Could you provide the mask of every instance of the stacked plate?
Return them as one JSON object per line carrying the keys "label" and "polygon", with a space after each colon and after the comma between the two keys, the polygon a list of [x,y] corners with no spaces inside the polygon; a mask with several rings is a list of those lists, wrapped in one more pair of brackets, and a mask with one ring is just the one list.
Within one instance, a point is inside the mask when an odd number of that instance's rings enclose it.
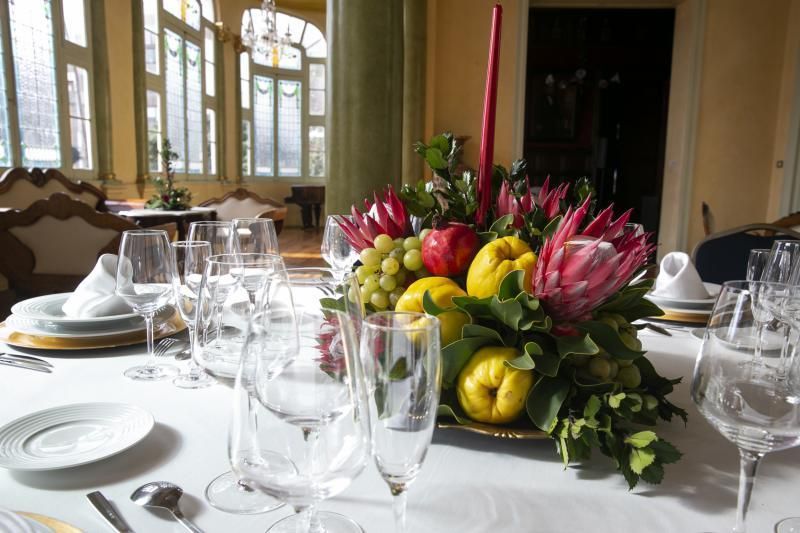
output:
{"label": "stacked plate", "polygon": [[[73,349],[104,348],[134,344],[145,340],[145,328],[144,321],[138,314],[130,313],[110,316],[83,318],[67,317],[61,309],[72,293],[62,293],[41,296],[17,303],[11,308],[12,314],[4,323],[0,324],[0,341],[19,347],[46,349]],[[173,334],[184,328],[183,324],[173,308],[166,306],[158,311],[155,318],[156,338]]]}
{"label": "stacked plate", "polygon": [[711,283],[703,283],[710,296],[704,299],[691,299],[671,298],[649,294],[644,296],[657,305],[666,313],[658,319],[680,322],[699,323],[704,323],[708,320],[721,287],[720,285]]}

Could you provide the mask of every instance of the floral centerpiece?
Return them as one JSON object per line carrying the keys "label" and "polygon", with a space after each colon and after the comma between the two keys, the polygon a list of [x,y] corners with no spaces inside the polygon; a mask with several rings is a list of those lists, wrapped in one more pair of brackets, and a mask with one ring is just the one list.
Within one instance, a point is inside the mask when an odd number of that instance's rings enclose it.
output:
{"label": "floral centerpiece", "polygon": [[176,188],[174,182],[174,169],[173,162],[179,158],[179,154],[171,149],[171,144],[168,138],[163,139],[162,148],[160,152],[164,176],[155,176],[151,178],[157,193],[145,204],[145,208],[156,209],[181,211],[190,209],[191,194],[187,188],[183,187]]}

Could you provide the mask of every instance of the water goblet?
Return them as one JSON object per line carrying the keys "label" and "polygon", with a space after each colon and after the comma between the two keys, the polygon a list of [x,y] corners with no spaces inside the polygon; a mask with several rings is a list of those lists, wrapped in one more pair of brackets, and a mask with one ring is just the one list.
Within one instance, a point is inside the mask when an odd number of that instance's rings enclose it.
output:
{"label": "water goblet", "polygon": [[178,373],[178,368],[173,365],[157,364],[153,353],[154,333],[154,316],[157,310],[171,301],[175,291],[176,273],[174,258],[171,252],[167,232],[159,230],[128,230],[123,233],[119,249],[116,276],[116,294],[145,319],[148,360],[145,365],[132,367],[124,372],[125,376],[133,380],[152,381],[172,377]]}
{"label": "water goblet", "polygon": [[273,220],[268,218],[236,218],[232,220],[235,230],[239,253],[246,253],[279,254],[279,248],[276,230]]}
{"label": "water goblet", "polygon": [[238,252],[238,245],[236,241],[236,232],[232,222],[228,221],[199,221],[190,223],[187,240],[192,241],[205,241],[210,243],[211,247],[212,255],[229,254]]}
{"label": "water goblet", "polygon": [[171,245],[177,269],[176,297],[176,305],[188,329],[190,357],[188,372],[178,376],[172,381],[177,387],[190,389],[206,387],[216,383],[215,379],[205,372],[196,362],[194,358],[194,353],[199,296],[202,278],[207,258],[211,256],[211,248],[210,243],[203,241],[175,241]]}
{"label": "water goblet", "polygon": [[439,400],[441,376],[441,355],[438,318],[420,313],[392,312],[379,312],[366,317],[362,328],[361,353],[368,389],[373,455],[379,472],[389,486],[392,495],[396,533],[406,532],[406,501],[408,488],[418,475],[431,442]]}
{"label": "water goblet", "polygon": [[[745,533],[747,512],[759,462],[766,453],[800,445],[800,376],[796,367],[790,368],[787,379],[779,379],[776,375],[777,369],[766,363],[761,356],[766,341],[763,336],[754,336],[753,332],[758,315],[776,303],[764,304],[764,299],[779,300],[786,294],[787,285],[765,282],[733,281],[723,285],[711,316],[694,370],[691,393],[694,402],[701,413],[715,429],[740,449],[740,477],[734,533]],[[774,336],[769,342],[774,345]]]}
{"label": "water goblet", "polygon": [[321,253],[322,257],[331,268],[341,276],[346,272],[350,271],[358,256],[357,252],[352,248],[339,224],[337,220],[337,216],[331,215],[327,217],[321,248]]}
{"label": "water goblet", "polygon": [[315,511],[318,502],[341,493],[364,468],[369,455],[369,428],[363,376],[358,349],[358,331],[361,309],[353,276],[346,276],[342,283],[329,269],[291,269],[287,271],[297,316],[298,343],[292,356],[276,366],[274,354],[264,355],[263,345],[275,345],[269,338],[274,328],[272,314],[276,312],[274,305],[261,305],[251,324],[237,379],[230,462],[242,478],[293,507],[297,513],[280,521],[269,529],[270,533],[320,532],[335,533],[364,532],[355,522],[337,513]]}

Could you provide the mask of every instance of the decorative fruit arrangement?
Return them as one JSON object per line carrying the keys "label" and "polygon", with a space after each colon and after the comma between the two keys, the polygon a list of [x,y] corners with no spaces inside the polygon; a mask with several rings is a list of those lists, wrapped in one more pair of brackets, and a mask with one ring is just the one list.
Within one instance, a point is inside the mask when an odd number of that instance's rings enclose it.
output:
{"label": "decorative fruit arrangement", "polygon": [[378,310],[395,309],[398,302],[403,295],[408,284],[420,277],[428,275],[423,266],[420,237],[414,236],[394,239],[386,234],[380,234],[373,239],[373,247],[367,247],[361,250],[359,257],[362,264],[355,271],[360,287],[362,302],[369,303]]}
{"label": "decorative fruit arrangement", "polygon": [[458,276],[467,271],[473,258],[478,250],[479,238],[475,231],[468,225],[454,222],[442,222],[434,221],[434,227],[422,242],[422,257],[424,265],[428,271],[434,275],[450,277]]}

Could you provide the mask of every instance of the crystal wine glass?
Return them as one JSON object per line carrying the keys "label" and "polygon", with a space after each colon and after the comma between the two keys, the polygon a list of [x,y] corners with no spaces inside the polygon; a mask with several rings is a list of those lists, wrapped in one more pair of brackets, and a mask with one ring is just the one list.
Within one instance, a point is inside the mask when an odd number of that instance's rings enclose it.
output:
{"label": "crystal wine glass", "polygon": [[264,218],[237,218],[232,221],[235,229],[239,253],[279,254],[279,249],[277,235],[274,223],[272,219]]}
{"label": "crystal wine glass", "polygon": [[794,268],[800,261],[800,241],[794,240],[776,240],[773,244],[768,258],[761,275],[760,281],[771,282],[784,283],[788,282]]}
{"label": "crystal wine glass", "polygon": [[[253,305],[251,301],[262,303],[268,298],[260,293],[270,291],[269,301],[275,302],[279,309],[284,309],[288,302],[292,324],[294,319],[291,296],[283,263],[279,256],[270,256],[263,254],[221,254],[207,258],[199,303],[198,327],[194,355],[199,364],[214,376],[225,378],[235,378],[245,343],[248,324],[253,314]],[[210,504],[217,509],[236,514],[255,514],[270,511],[283,505],[280,501],[267,494],[254,489],[234,471],[228,471],[216,477],[206,488],[205,495]],[[278,347],[286,344],[276,342],[274,336],[269,339]],[[261,265],[256,262],[258,257],[265,258]],[[284,283],[276,283],[275,279],[283,279]],[[289,355],[293,350],[287,349]]]}
{"label": "crystal wine glass", "polygon": [[735,533],[744,533],[747,513],[758,465],[762,457],[769,452],[800,445],[800,374],[796,367],[790,369],[787,379],[778,379],[776,366],[766,362],[760,355],[764,351],[778,349],[783,341],[782,336],[762,337],[753,335],[754,327],[764,309],[775,307],[786,294],[787,285],[765,282],[733,281],[723,285],[710,319],[696,364],[692,384],[692,398],[698,409],[714,428],[740,449],[740,474]]}
{"label": "crystal wine glass", "polygon": [[210,243],[203,241],[175,241],[171,245],[177,269],[176,302],[179,311],[187,326],[190,344],[189,349],[191,354],[188,372],[177,376],[172,383],[181,388],[193,389],[206,387],[216,383],[215,379],[205,372],[196,362],[194,358],[195,337],[198,309],[198,303],[201,284],[207,258],[211,256],[211,248]]}
{"label": "crystal wine glass", "polygon": [[331,215],[327,217],[321,248],[321,253],[322,257],[325,261],[337,274],[341,276],[346,272],[351,271],[352,267],[358,256],[357,252],[351,247],[337,220],[337,216]]}
{"label": "crystal wine glass", "polygon": [[761,280],[762,275],[767,264],[771,251],[770,249],[752,249],[749,253],[746,271],[746,281],[757,281]]}
{"label": "crystal wine glass", "polygon": [[358,336],[361,308],[353,275],[339,281],[329,269],[289,269],[288,273],[297,317],[299,346],[292,357],[277,366],[273,355],[263,356],[264,350],[250,347],[273,344],[269,339],[273,328],[270,314],[275,311],[271,304],[252,321],[237,381],[234,423],[236,439],[231,454],[233,469],[255,486],[294,507],[296,514],[280,521],[272,526],[270,533],[321,532],[334,533],[363,531],[355,522],[339,514],[315,511],[317,502],[342,492],[364,468],[369,456],[369,427],[358,348]]}
{"label": "crystal wine glass", "polygon": [[441,371],[441,356],[438,318],[420,313],[392,312],[379,312],[365,318],[361,339],[361,356],[368,385],[373,455],[379,472],[387,483],[393,496],[393,505],[396,533],[406,532],[406,491],[419,472],[432,439],[440,393]]}
{"label": "crystal wine glass", "polygon": [[174,294],[174,286],[176,282],[176,272],[174,258],[171,252],[167,232],[160,230],[128,230],[123,233],[119,249],[116,276],[116,294],[145,319],[148,360],[144,366],[135,366],[125,371],[124,376],[136,380],[151,381],[169,378],[178,373],[178,368],[173,365],[156,364],[153,348],[154,338],[154,315],[159,308],[169,303]]}
{"label": "crystal wine glass", "polygon": [[236,253],[238,250],[236,239],[236,232],[232,222],[228,221],[201,221],[190,223],[187,240],[192,241],[205,241],[210,243],[211,247],[212,255],[229,254]]}

